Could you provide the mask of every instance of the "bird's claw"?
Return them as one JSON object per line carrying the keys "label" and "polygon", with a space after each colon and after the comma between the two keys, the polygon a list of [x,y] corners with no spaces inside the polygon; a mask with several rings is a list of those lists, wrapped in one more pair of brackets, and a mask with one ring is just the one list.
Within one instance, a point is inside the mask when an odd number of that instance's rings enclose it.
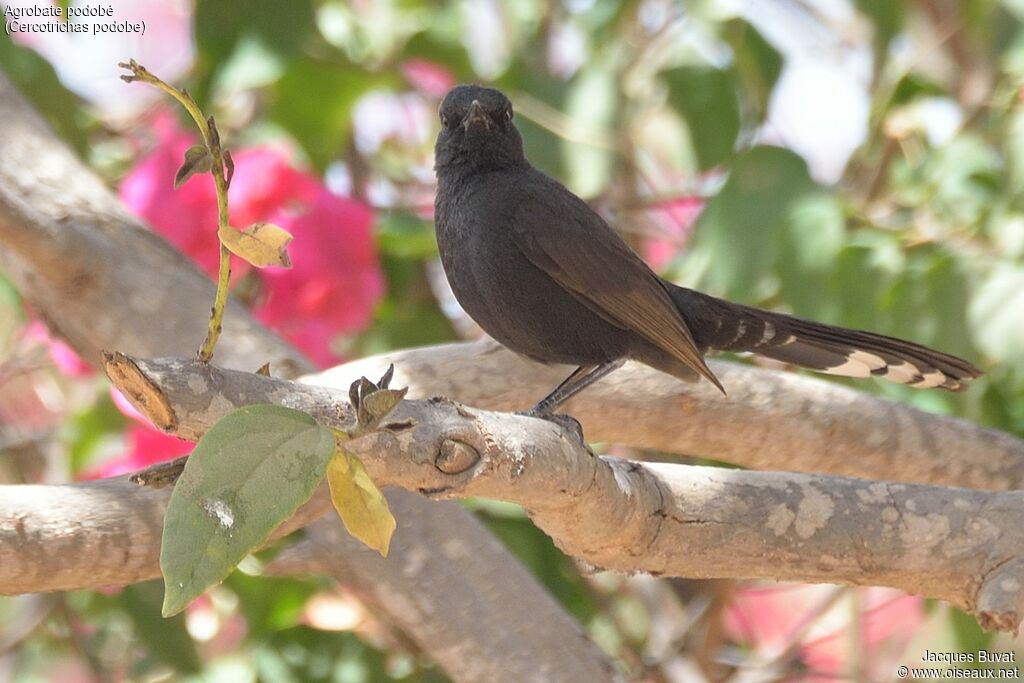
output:
{"label": "bird's claw", "polygon": [[575,436],[580,443],[586,448],[587,445],[581,424],[578,420],[570,415],[564,414],[555,414],[540,410],[535,407],[528,410],[515,412],[521,416],[545,420],[557,425],[567,432]]}

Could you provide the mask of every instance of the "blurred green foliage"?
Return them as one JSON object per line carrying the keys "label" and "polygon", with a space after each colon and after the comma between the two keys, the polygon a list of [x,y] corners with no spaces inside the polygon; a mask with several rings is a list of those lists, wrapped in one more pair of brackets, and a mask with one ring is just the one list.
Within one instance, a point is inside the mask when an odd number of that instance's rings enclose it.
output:
{"label": "blurred green foliage", "polygon": [[[352,178],[389,188],[378,212],[377,236],[389,290],[372,326],[347,344],[354,354],[452,340],[456,334],[432,291],[429,264],[436,256],[431,224],[419,210],[429,192],[430,141],[392,140],[377,150],[361,151],[354,142],[353,110],[366,93],[410,91],[401,67],[413,58],[431,60],[462,81],[492,82],[512,95],[528,155],[533,163],[596,202],[639,247],[651,233],[682,244],[665,274],[715,295],[911,339],[975,360],[989,374],[963,395],[916,391],[880,382],[857,382],[857,387],[1024,436],[1024,114],[1019,96],[1024,79],[1024,3],[1012,0],[942,4],[949,16],[928,14],[940,3],[858,0],[854,36],[872,49],[869,132],[835,185],[820,184],[797,152],[767,144],[761,134],[787,58],[747,17],[725,13],[713,2],[674,3],[630,0],[555,3],[401,0],[352,4],[337,1],[195,0],[196,65],[184,84],[239,137],[286,134],[318,172],[344,166]],[[140,681],[170,670],[183,681],[203,670],[206,680],[315,681],[445,680],[409,645],[309,627],[301,619],[308,600],[323,587],[312,580],[263,578],[237,572],[218,591],[235,601],[245,625],[234,654],[217,657],[187,629],[184,619],[158,620],[160,592],[150,583],[112,595],[74,594],[47,604],[43,633],[27,643],[13,671],[27,681],[46,679],[40,648],[104,653],[94,668],[130,661],[128,675]],[[591,582],[519,513],[482,504],[481,516],[556,598],[629,668],[643,658],[622,653],[647,628],[629,593],[606,591]],[[63,89],[49,63],[1,35],[0,65],[69,144],[85,155],[109,135],[90,108]],[[84,469],[125,422],[104,398],[69,418],[62,434],[74,473]],[[654,226],[649,208],[661,202],[696,197],[707,199],[691,238]],[[937,104],[956,110],[961,122],[947,140],[930,135],[926,108]],[[952,618],[948,626],[965,652],[992,644],[969,617]],[[0,602],[0,632],[37,604],[22,598]],[[901,41],[919,49],[911,59],[893,52]],[[246,107],[228,106],[241,91],[248,96]],[[0,278],[0,298],[17,297]]]}

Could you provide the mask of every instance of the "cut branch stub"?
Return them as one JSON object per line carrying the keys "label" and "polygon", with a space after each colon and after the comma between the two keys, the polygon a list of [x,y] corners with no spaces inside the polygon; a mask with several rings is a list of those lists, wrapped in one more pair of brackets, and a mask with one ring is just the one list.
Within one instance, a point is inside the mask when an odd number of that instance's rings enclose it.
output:
{"label": "cut branch stub", "polygon": [[153,383],[131,358],[121,352],[109,352],[103,351],[104,370],[111,381],[140,412],[152,421],[155,426],[166,432],[175,432],[177,425],[177,418],[173,408],[160,388]]}

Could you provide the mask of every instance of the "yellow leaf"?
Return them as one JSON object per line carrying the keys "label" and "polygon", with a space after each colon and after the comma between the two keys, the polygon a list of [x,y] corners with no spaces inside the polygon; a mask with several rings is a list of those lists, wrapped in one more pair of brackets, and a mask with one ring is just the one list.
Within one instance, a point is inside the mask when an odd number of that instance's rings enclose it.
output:
{"label": "yellow leaf", "polygon": [[221,243],[231,252],[253,265],[258,267],[275,266],[290,268],[292,264],[286,250],[286,246],[293,238],[291,234],[279,227],[269,223],[256,223],[242,231],[227,226],[220,228],[218,233]]}
{"label": "yellow leaf", "polygon": [[328,465],[327,475],[332,501],[347,530],[351,535],[386,557],[392,535],[396,527],[396,522],[389,509],[386,499],[370,478],[361,460],[343,450],[338,450]]}

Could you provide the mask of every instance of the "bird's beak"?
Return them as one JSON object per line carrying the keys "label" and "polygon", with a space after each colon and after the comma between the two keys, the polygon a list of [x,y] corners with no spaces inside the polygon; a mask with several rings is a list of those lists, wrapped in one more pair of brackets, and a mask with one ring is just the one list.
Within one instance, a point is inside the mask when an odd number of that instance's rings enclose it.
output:
{"label": "bird's beak", "polygon": [[492,122],[490,118],[486,113],[478,100],[473,100],[471,105],[469,111],[464,118],[461,125],[466,132],[471,128],[482,124],[489,132],[492,126]]}

